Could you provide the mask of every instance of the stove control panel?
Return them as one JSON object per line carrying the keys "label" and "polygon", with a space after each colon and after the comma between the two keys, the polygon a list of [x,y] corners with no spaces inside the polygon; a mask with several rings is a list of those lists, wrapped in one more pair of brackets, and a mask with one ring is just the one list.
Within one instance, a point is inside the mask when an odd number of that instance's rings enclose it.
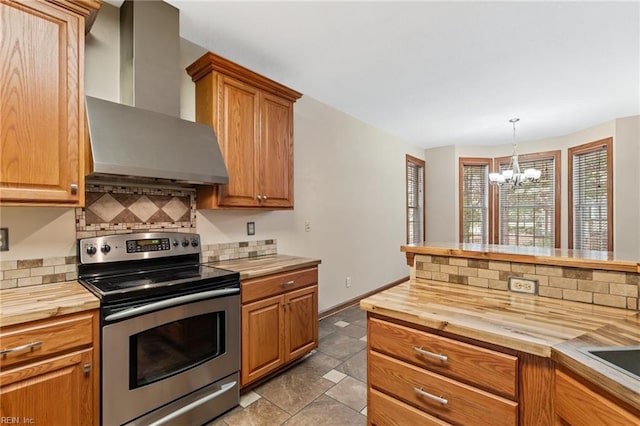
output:
{"label": "stove control panel", "polygon": [[171,249],[170,238],[160,238],[156,239],[146,239],[126,240],[126,249],[127,253],[169,250]]}
{"label": "stove control panel", "polygon": [[84,264],[143,259],[192,254],[200,254],[200,238],[198,234],[176,233],[143,233],[119,234],[78,240],[80,263]]}

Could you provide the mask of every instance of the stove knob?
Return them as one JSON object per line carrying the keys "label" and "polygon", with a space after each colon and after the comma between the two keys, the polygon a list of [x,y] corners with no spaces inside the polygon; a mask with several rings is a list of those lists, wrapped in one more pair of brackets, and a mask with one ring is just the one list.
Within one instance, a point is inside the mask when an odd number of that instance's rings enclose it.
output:
{"label": "stove knob", "polygon": [[172,243],[174,247],[177,247],[179,245],[179,241],[176,239],[174,239]]}
{"label": "stove knob", "polygon": [[87,246],[86,251],[87,254],[91,256],[95,255],[97,251],[96,247],[91,245],[92,246]]}
{"label": "stove knob", "polygon": [[194,239],[191,240],[191,244],[193,247],[197,247],[199,244],[198,240],[194,238]]}
{"label": "stove knob", "polygon": [[185,238],[182,242],[182,246],[184,247],[188,247],[189,245],[189,240]]}
{"label": "stove knob", "polygon": [[111,248],[108,244],[104,244],[101,248],[101,252],[105,254],[109,253],[111,249]]}

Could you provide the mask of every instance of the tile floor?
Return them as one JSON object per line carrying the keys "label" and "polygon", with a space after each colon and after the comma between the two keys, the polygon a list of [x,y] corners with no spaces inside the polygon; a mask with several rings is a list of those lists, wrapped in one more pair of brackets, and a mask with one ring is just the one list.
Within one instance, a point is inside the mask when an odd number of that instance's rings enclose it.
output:
{"label": "tile floor", "polygon": [[366,425],[366,313],[356,305],[319,321],[319,348],[297,365],[240,397],[240,405],[212,422],[207,426],[233,426],[237,425],[276,426],[280,425],[297,426],[318,425],[337,426]]}

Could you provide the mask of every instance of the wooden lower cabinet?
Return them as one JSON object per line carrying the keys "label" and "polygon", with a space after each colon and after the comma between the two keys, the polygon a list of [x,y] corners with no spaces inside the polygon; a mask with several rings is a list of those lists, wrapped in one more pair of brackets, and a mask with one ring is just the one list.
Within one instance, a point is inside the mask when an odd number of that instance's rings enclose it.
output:
{"label": "wooden lower cabinet", "polygon": [[592,425],[605,426],[640,425],[640,413],[634,413],[624,408],[612,398],[604,395],[602,391],[595,391],[580,380],[557,368],[555,374],[555,408],[558,419],[558,424],[576,426],[587,426]]}
{"label": "wooden lower cabinet", "polygon": [[242,282],[242,351],[241,384],[245,386],[265,376],[290,362],[303,356],[316,347],[318,343],[318,302],[317,267],[303,270],[271,275]]}
{"label": "wooden lower cabinet", "polygon": [[3,350],[12,348],[16,350],[3,356],[0,362],[0,417],[5,419],[4,423],[51,425],[88,425],[99,424],[99,350],[98,346],[99,322],[97,312],[84,312],[28,323],[4,327],[0,331],[0,345]]}
{"label": "wooden lower cabinet", "polygon": [[519,425],[520,415],[519,360],[517,356],[439,335],[409,324],[369,314],[368,323],[368,425],[416,424],[437,425]]}

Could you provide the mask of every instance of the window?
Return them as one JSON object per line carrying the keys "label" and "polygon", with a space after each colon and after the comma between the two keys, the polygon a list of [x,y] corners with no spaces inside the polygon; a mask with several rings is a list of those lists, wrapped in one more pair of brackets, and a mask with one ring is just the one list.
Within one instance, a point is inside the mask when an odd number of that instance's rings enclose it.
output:
{"label": "window", "polygon": [[[560,247],[560,151],[553,151],[543,153],[519,155],[520,169],[535,168],[542,171],[540,182],[527,184],[514,188],[506,186],[499,188],[497,199],[497,214],[495,226],[498,232],[496,238],[498,244],[509,245],[547,247]],[[501,171],[507,169],[511,158],[507,157],[495,158],[496,170]]]}
{"label": "window", "polygon": [[489,231],[489,225],[491,214],[490,192],[492,189],[489,184],[488,176],[490,171],[491,158],[459,158],[459,209],[460,225],[459,234],[460,242],[467,243],[487,244],[490,240]]}
{"label": "window", "polygon": [[568,189],[569,205],[569,226],[568,245],[570,249],[613,251],[613,193],[612,160],[612,139],[609,138],[570,148],[569,153],[568,165],[569,185]]}
{"label": "window", "polygon": [[407,243],[412,244],[421,242],[425,240],[424,213],[424,202],[425,162],[417,158],[407,155],[406,160],[407,203]]}
{"label": "window", "polygon": [[507,169],[512,157],[502,157],[494,159],[482,158],[459,158],[459,238],[461,243],[488,243],[509,245],[555,247],[560,247],[560,150],[534,154],[519,155],[521,170],[533,167],[542,171],[542,175],[538,183],[526,184],[516,188],[505,186],[498,189],[489,184],[488,176],[493,161],[493,170],[500,171]]}

